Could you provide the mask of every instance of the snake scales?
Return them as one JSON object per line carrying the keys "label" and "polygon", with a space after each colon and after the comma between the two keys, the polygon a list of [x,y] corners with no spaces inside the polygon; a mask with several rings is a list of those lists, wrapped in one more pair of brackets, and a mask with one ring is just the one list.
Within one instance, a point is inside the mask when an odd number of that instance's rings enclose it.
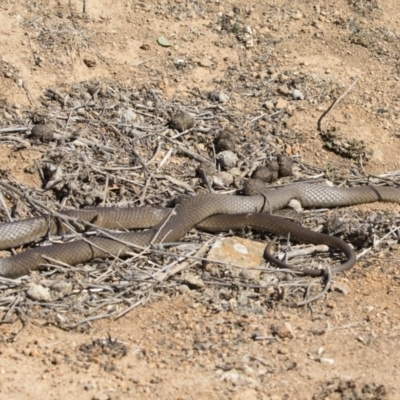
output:
{"label": "snake scales", "polygon": [[[147,207],[137,208],[94,208],[83,210],[74,210],[65,212],[66,216],[89,222],[101,227],[130,229],[137,228],[151,228],[144,231],[116,233],[111,235],[118,240],[103,235],[61,244],[33,248],[11,257],[0,259],[0,276],[14,278],[38,269],[44,265],[58,262],[73,265],[89,261],[95,258],[105,258],[110,255],[123,257],[130,251],[130,247],[122,242],[146,248],[150,243],[173,242],[179,240],[194,226],[211,231],[221,231],[249,227],[282,235],[290,234],[292,239],[317,244],[325,244],[343,251],[347,257],[347,261],[332,268],[332,272],[340,272],[350,268],[356,263],[355,252],[342,240],[332,236],[314,232],[287,220],[270,214],[287,206],[290,201],[294,199],[299,201],[303,207],[331,207],[352,205],[380,201],[400,203],[400,189],[383,186],[362,186],[350,188],[331,187],[307,184],[294,184],[257,196],[231,196],[215,194],[203,194],[185,199],[173,210]],[[43,238],[50,234],[58,234],[66,232],[59,220],[54,218],[38,217],[11,223],[0,225],[0,248],[3,249],[17,246]],[[288,268],[289,266],[271,256],[267,251],[266,257],[278,266]],[[305,274],[315,276],[323,275],[324,270],[304,270]]]}

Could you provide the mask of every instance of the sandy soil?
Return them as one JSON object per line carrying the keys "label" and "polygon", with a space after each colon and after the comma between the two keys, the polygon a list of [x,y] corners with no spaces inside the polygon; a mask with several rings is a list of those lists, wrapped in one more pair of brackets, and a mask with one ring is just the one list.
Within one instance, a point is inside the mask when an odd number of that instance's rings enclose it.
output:
{"label": "sandy soil", "polygon": [[[7,104],[10,112],[1,114],[1,121],[22,109],[36,109],[46,88],[65,88],[75,83],[94,79],[113,81],[135,87],[158,88],[166,98],[190,98],[196,90],[204,92],[229,88],[230,102],[243,111],[256,106],[254,101],[234,92],[233,82],[228,82],[229,68],[239,68],[243,76],[252,79],[294,70],[337,85],[332,94],[326,88],[314,96],[326,99],[322,107],[310,101],[293,113],[285,129],[301,134],[300,153],[305,162],[333,171],[360,165],[360,160],[352,160],[328,150],[317,130],[318,117],[358,77],[358,83],[323,123],[334,126],[345,140],[360,139],[373,154],[369,162],[360,159],[366,173],[377,174],[400,169],[399,147],[400,135],[400,45],[400,4],[397,0],[377,1],[344,0],[321,2],[270,0],[251,2],[239,0],[86,1],[86,13],[82,12],[82,2],[4,0],[0,4],[0,102]],[[177,399],[400,399],[400,312],[398,263],[400,258],[400,246],[385,255],[360,261],[353,270],[338,279],[350,288],[349,294],[330,295],[307,308],[277,307],[255,313],[232,309],[223,313],[206,307],[199,291],[169,296],[135,309],[123,318],[92,323],[89,329],[68,331],[32,323],[16,342],[0,341],[0,399],[54,398],[97,399],[160,398]],[[12,147],[0,144],[1,173],[10,172],[19,182],[34,186],[42,185],[39,177],[25,172],[42,154],[34,148],[14,152]],[[179,58],[189,65],[184,74],[174,65]],[[171,47],[162,47],[156,41],[161,34],[170,41]],[[251,27],[241,37],[234,25]],[[7,337],[11,326],[1,325],[1,332]],[[363,208],[373,212],[375,204]]]}

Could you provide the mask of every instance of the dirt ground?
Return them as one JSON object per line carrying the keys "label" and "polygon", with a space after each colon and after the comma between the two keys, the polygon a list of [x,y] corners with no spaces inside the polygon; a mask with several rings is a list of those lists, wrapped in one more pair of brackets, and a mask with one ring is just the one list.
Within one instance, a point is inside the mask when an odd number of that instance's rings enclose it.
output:
{"label": "dirt ground", "polygon": [[[269,100],[255,99],[235,90],[247,79],[274,80],[289,70],[337,85],[333,93],[323,90],[310,96],[307,85],[299,88],[306,95],[301,107],[295,108],[283,129],[300,137],[297,148],[286,149],[289,154],[300,154],[303,161],[333,174],[356,167],[373,176],[400,169],[400,2],[396,0],[344,0],[320,2],[272,0],[247,1],[239,0],[86,1],[86,13],[81,0],[59,1],[1,0],[0,5],[0,101],[7,104],[9,112],[1,115],[1,123],[24,109],[39,109],[44,91],[49,88],[64,89],[78,82],[94,80],[157,90],[167,99],[190,100],[195,94],[219,90],[230,94],[228,104],[244,114],[259,109],[260,115],[268,111],[259,105]],[[307,307],[276,306],[257,312],[243,312],[234,308],[219,313],[206,305],[201,291],[194,290],[167,296],[135,309],[118,320],[109,319],[92,322],[88,329],[65,331],[57,327],[33,323],[14,341],[6,340],[12,327],[2,323],[0,349],[0,399],[65,398],[102,400],[147,398],[184,399],[400,399],[400,276],[398,269],[400,246],[394,246],[390,251],[366,256],[350,271],[335,279],[349,289],[348,293],[332,293]],[[32,187],[41,187],[41,177],[25,172],[42,155],[35,147],[14,153],[13,147],[0,142],[1,174],[6,170],[19,182]],[[342,151],[352,139],[362,140],[367,151],[357,158],[347,158],[327,147],[317,128],[318,118],[356,79],[357,83],[323,121],[324,126],[333,126],[344,142],[338,146]],[[395,214],[400,208],[392,205],[373,204],[358,207],[368,214],[380,209]],[[169,47],[161,46],[156,40],[163,35],[170,43]],[[242,77],[236,81],[229,79],[233,70]]]}

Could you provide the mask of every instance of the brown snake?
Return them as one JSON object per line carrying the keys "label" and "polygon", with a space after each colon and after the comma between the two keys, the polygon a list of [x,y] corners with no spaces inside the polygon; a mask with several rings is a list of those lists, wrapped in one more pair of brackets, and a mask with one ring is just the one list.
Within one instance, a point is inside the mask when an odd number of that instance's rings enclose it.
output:
{"label": "brown snake", "polygon": [[[145,231],[135,232],[113,233],[111,237],[101,235],[71,242],[49,246],[37,247],[11,257],[0,259],[0,276],[14,278],[28,273],[48,264],[60,262],[65,264],[74,265],[89,261],[95,258],[105,258],[111,255],[123,257],[131,250],[128,244],[145,247],[153,243],[175,242],[180,239],[194,226],[210,231],[223,231],[248,227],[283,235],[290,234],[292,239],[308,243],[323,244],[339,249],[345,253],[347,261],[332,268],[332,272],[340,272],[351,268],[356,262],[355,252],[339,238],[311,231],[285,219],[268,214],[286,207],[291,200],[298,200],[303,207],[328,207],[345,206],[380,201],[391,202],[400,204],[400,189],[383,186],[362,186],[351,188],[343,188],[304,184],[294,184],[257,196],[232,196],[213,194],[203,194],[185,199],[174,210],[147,207],[137,208],[95,208],[65,212],[66,216],[92,223],[99,227],[131,229],[136,228],[151,228]],[[65,233],[65,228],[59,220],[54,218],[38,217],[11,223],[0,225],[0,249],[14,247],[44,238],[49,234]],[[293,268],[276,259],[266,251],[266,258],[280,267]],[[320,276],[325,271],[317,269],[302,270],[305,275]]]}

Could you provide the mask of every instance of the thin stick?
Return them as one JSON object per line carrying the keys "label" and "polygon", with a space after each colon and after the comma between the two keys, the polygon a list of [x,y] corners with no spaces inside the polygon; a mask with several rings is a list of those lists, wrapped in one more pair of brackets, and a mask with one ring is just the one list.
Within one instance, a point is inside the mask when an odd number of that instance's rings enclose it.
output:
{"label": "thin stick", "polygon": [[321,125],[324,118],[329,116],[333,110],[346,95],[350,92],[357,82],[358,82],[359,78],[357,78],[346,90],[342,95],[338,97],[326,111],[322,114],[317,123],[318,131],[322,131]]}
{"label": "thin stick", "polygon": [[151,57],[143,61],[136,64],[135,65],[135,66],[139,66],[144,64],[147,63],[147,62],[152,60],[156,58],[155,56],[153,57]]}
{"label": "thin stick", "polygon": [[[159,282],[161,282],[182,271],[189,268],[197,263],[199,261],[191,262],[188,260],[177,265],[173,268],[170,270],[155,277]],[[195,254],[193,257],[204,257],[205,253],[206,253],[209,247],[209,242],[205,243]]]}

